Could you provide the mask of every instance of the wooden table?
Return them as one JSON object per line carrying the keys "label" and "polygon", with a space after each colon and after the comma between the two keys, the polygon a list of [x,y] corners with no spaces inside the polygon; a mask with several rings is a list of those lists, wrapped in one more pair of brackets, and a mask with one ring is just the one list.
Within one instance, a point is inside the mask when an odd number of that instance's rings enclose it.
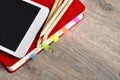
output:
{"label": "wooden table", "polygon": [[85,16],[86,16],[84,20],[73,28],[68,33],[61,37],[61,39],[58,43],[54,44],[52,44],[50,49],[47,53],[43,52],[39,55],[37,60],[34,62],[32,61],[28,63],[19,70],[16,72],[11,74],[9,73],[0,65],[0,80],[120,80],[120,0],[81,0],[86,6]]}

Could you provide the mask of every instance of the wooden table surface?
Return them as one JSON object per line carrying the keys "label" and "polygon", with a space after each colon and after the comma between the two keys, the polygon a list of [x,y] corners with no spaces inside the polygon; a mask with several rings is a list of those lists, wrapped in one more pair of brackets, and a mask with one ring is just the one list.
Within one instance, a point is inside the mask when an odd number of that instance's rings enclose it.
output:
{"label": "wooden table surface", "polygon": [[47,53],[43,52],[39,55],[37,60],[33,62],[32,60],[16,72],[11,74],[6,71],[2,65],[0,65],[0,80],[120,80],[120,0],[81,0],[86,6],[87,7],[85,13],[85,19],[70,30],[67,34],[63,35],[58,43],[54,44],[52,44],[50,49]]}

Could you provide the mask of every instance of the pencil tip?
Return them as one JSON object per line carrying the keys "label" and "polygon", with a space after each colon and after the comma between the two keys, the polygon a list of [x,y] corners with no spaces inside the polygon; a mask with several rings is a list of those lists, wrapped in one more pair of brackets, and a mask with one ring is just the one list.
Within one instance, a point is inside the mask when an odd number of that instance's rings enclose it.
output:
{"label": "pencil tip", "polygon": [[40,46],[42,39],[40,37],[37,42],[37,47],[41,47]]}

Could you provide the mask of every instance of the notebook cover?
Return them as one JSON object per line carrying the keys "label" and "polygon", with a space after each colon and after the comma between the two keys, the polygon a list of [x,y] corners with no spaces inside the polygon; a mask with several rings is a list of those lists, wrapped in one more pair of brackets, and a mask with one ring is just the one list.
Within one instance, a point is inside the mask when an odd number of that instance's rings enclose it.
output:
{"label": "notebook cover", "polygon": [[[64,34],[68,32],[73,26],[74,28],[74,25],[81,21],[84,17],[84,14],[82,13],[80,14],[71,21],[68,23],[63,27],[55,33],[50,37],[47,39],[47,43],[50,47],[50,44],[54,42],[55,41],[58,41],[59,40],[59,36],[60,37]],[[38,50],[34,52],[34,50],[36,50],[36,47],[32,52],[28,54],[17,62],[13,65],[9,67],[6,68],[11,72],[14,72],[20,68],[21,66],[22,68],[22,65],[26,64],[28,62],[32,59],[34,59],[32,60],[36,59],[38,53],[39,54],[43,49],[44,48],[39,48],[39,50]],[[54,41],[53,40],[52,38],[54,37]]]}
{"label": "notebook cover", "polygon": [[[49,37],[53,34],[57,32],[59,30],[69,22],[77,16],[84,11],[85,7],[79,0],[74,0],[74,2],[72,4],[61,19],[53,30],[50,34]],[[0,52],[0,60],[2,64],[6,67],[9,67],[13,65],[21,59],[19,59],[14,57],[4,53],[5,52]],[[48,0],[50,1],[46,0],[42,1],[43,0],[34,0],[34,1],[42,4],[50,8],[51,8],[54,2],[54,0],[50,0],[52,1]],[[28,53],[36,47],[36,43],[38,38],[38,36],[37,36],[29,50]]]}

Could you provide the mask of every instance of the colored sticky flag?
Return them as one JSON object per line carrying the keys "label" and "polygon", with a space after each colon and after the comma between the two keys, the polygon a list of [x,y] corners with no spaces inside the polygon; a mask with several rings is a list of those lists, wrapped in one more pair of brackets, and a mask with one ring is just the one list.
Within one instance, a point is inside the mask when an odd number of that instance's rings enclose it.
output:
{"label": "colored sticky flag", "polygon": [[41,47],[45,50],[47,51],[50,47],[46,42],[42,44]]}
{"label": "colored sticky flag", "polygon": [[68,29],[65,27],[64,26],[61,30],[65,33],[68,32]]}
{"label": "colored sticky flag", "polygon": [[59,38],[55,33],[52,37],[51,35],[51,39],[55,42],[56,42],[60,39]]}
{"label": "colored sticky flag", "polygon": [[36,60],[37,59],[37,55],[33,53],[34,54],[30,55],[30,58],[32,58],[32,60]]}
{"label": "colored sticky flag", "polygon": [[77,17],[72,20],[76,23],[77,23],[81,20]]}

